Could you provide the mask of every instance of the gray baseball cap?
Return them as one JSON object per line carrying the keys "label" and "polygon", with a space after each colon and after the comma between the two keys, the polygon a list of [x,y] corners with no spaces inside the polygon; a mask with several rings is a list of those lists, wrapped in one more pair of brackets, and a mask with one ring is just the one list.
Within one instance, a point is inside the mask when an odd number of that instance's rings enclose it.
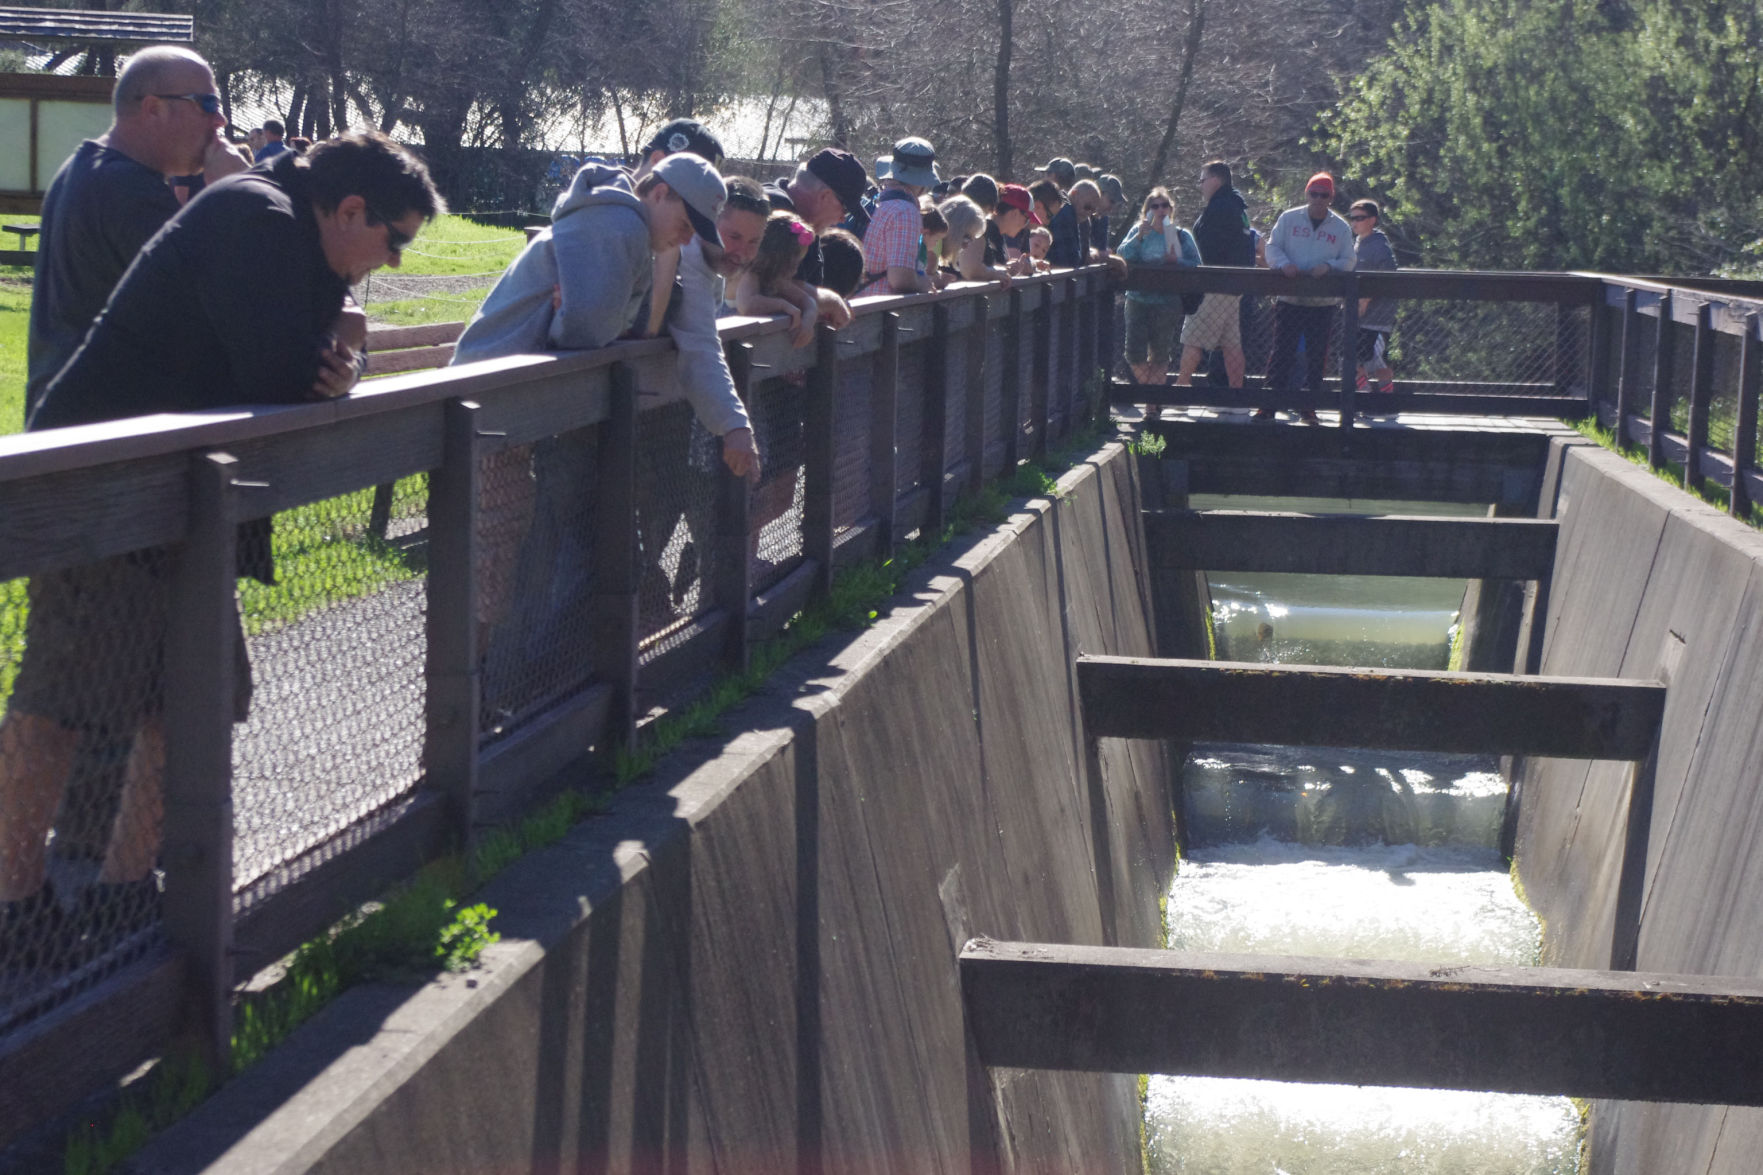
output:
{"label": "gray baseball cap", "polygon": [[1126,198],[1122,183],[1118,176],[1111,174],[1102,174],[1097,181],[1101,191],[1111,201],[1116,204],[1125,204]]}
{"label": "gray baseball cap", "polygon": [[690,220],[698,236],[709,243],[721,247],[722,243],[716,224],[727,198],[727,188],[719,173],[704,159],[686,150],[667,156],[655,165],[654,173],[683,199]]}

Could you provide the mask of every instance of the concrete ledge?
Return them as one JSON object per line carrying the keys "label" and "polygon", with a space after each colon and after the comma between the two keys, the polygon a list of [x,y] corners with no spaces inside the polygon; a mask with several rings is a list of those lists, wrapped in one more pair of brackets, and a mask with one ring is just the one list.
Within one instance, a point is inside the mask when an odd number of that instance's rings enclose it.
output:
{"label": "concrete ledge", "polygon": [[748,732],[675,758],[663,778],[619,795],[612,813],[512,867],[484,892],[506,937],[474,972],[415,988],[375,987],[352,991],[138,1157],[136,1171],[476,1173],[558,1169],[686,1171],[1136,1169],[1138,1101],[1130,1076],[987,1074],[964,1027],[955,956],[970,935],[1153,946],[1158,932],[1156,897],[1173,864],[1167,758],[1157,744],[1109,748],[1100,779],[1086,779],[1072,661],[1084,650],[1148,653],[1152,645],[1132,463],[1117,445],[1062,478],[1060,502],[1034,502],[949,562],[921,570],[908,600],[870,631],[785,674],[726,722]]}

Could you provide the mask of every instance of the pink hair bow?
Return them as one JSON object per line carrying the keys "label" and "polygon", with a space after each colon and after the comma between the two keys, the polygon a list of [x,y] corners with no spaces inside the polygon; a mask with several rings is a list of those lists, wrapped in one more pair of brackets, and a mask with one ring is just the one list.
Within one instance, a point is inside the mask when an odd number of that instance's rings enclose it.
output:
{"label": "pink hair bow", "polygon": [[789,228],[798,243],[805,246],[811,245],[815,239],[815,234],[809,227],[799,222],[792,222]]}

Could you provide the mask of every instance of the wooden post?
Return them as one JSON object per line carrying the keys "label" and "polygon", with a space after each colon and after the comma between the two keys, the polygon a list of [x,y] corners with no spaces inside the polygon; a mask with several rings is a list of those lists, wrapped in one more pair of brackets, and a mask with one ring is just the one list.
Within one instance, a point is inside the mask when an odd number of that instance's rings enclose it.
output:
{"label": "wooden post", "polygon": [[1339,424],[1344,431],[1353,428],[1355,399],[1357,392],[1358,303],[1359,299],[1357,277],[1349,271],[1344,278],[1346,289],[1342,307],[1341,353],[1339,357],[1340,371]]}
{"label": "wooden post", "polygon": [[884,558],[891,556],[898,541],[897,513],[898,487],[897,457],[899,342],[900,314],[889,310],[882,315],[880,338],[871,403],[871,451],[870,498],[878,529],[877,552]]}
{"label": "wooden post", "polygon": [[595,676],[613,689],[607,719],[609,749],[633,747],[636,727],[639,560],[637,554],[636,500],[637,390],[633,369],[621,362],[608,367],[608,418],[599,427],[598,461],[599,477],[594,512],[596,568],[591,645]]}
{"label": "wooden post", "polygon": [[972,299],[973,317],[967,332],[967,353],[964,431],[964,451],[970,466],[966,486],[970,492],[977,493],[985,482],[987,371],[986,361],[989,327],[990,296],[979,294]]}
{"label": "wooden post", "polygon": [[1021,359],[1021,345],[1025,320],[1022,288],[1013,288],[1009,294],[1009,314],[1004,328],[1003,357],[1001,372],[1000,415],[1003,437],[1003,460],[1002,477],[1011,478],[1020,459],[1022,418],[1021,398],[1023,377]]}
{"label": "wooden post", "polygon": [[1112,377],[1116,364],[1116,349],[1114,341],[1114,319],[1115,295],[1111,277],[1105,273],[1099,278],[1096,296],[1096,337],[1097,357],[1096,366],[1102,370],[1102,384],[1097,401],[1097,411],[1106,414],[1109,410],[1109,400]]}
{"label": "wooden post", "polygon": [[[747,479],[734,476],[725,467],[719,470],[716,576],[714,598],[728,619],[722,655],[723,668],[736,673],[744,672],[750,663],[750,631],[748,622],[752,559],[749,535],[751,524],[751,484]],[[725,354],[737,394],[751,411],[752,345],[733,341],[725,344]]]}
{"label": "wooden post", "polygon": [[1604,284],[1600,281],[1597,287],[1597,299],[1588,307],[1590,334],[1590,368],[1587,383],[1587,399],[1595,422],[1598,417],[1598,406],[1610,401],[1609,386],[1611,369],[1609,343],[1612,333],[1609,328],[1609,310],[1604,293]]}
{"label": "wooden post", "polygon": [[168,941],[188,959],[190,1017],[207,1061],[223,1073],[230,1063],[233,923],[233,855],[232,744],[239,631],[236,602],[238,498],[235,457],[211,451],[195,456],[191,470],[189,527],[184,542],[173,550],[164,656],[164,809],[162,858],[165,866],[164,925]]}
{"label": "wooden post", "polygon": [[[1090,391],[1092,382],[1100,382],[1097,378],[1096,326],[1097,308],[1094,287],[1097,281],[1096,275],[1092,274],[1084,280],[1080,302],[1079,323],[1079,349],[1081,378],[1079,390],[1082,422],[1086,425],[1095,417],[1097,396]],[[1104,389],[1098,394],[1106,394]]]}
{"label": "wooden post", "polygon": [[1673,292],[1667,291],[1661,295],[1658,307],[1657,337],[1650,413],[1651,420],[1648,450],[1648,464],[1655,471],[1665,465],[1664,435],[1669,427],[1672,396],[1672,377],[1675,355],[1675,332],[1673,322]]}
{"label": "wooden post", "polygon": [[1620,365],[1616,403],[1615,438],[1619,449],[1633,443],[1628,417],[1632,415],[1639,396],[1640,376],[1637,359],[1643,319],[1637,308],[1638,291],[1630,287],[1624,293],[1622,320]]}
{"label": "wooden post", "polygon": [[1035,434],[1029,455],[1037,460],[1047,454],[1049,424],[1051,416],[1052,356],[1052,285],[1043,285],[1039,288],[1040,300],[1036,308],[1034,324],[1031,387],[1031,418],[1034,423]]}
{"label": "wooden post", "polygon": [[947,302],[939,302],[932,306],[932,335],[924,352],[923,411],[923,440],[920,473],[929,497],[922,531],[935,542],[945,526],[947,507],[945,481],[947,469],[947,355],[949,339],[949,310]]}
{"label": "wooden post", "polygon": [[1741,338],[1739,387],[1733,451],[1734,469],[1732,492],[1729,509],[1734,518],[1749,519],[1752,503],[1746,474],[1756,466],[1758,410],[1760,383],[1760,361],[1763,357],[1763,338],[1759,337],[1760,316],[1752,313],[1746,319],[1744,332]]}
{"label": "wooden post", "polygon": [[1685,484],[1693,493],[1705,487],[1705,479],[1701,471],[1700,458],[1708,446],[1709,417],[1713,380],[1715,335],[1712,323],[1712,307],[1704,302],[1697,310],[1694,341],[1693,374],[1686,431]]}
{"label": "wooden post", "polygon": [[808,372],[804,438],[805,500],[803,522],[803,550],[806,557],[817,561],[812,592],[822,598],[831,590],[835,539],[834,512],[834,471],[836,455],[835,419],[839,377],[838,338],[833,328],[823,321],[816,329],[815,365]]}
{"label": "wooden post", "polygon": [[428,583],[424,765],[427,785],[445,796],[452,824],[467,852],[470,848],[474,828],[482,680],[479,645],[478,529],[483,451],[478,426],[479,404],[456,398],[445,403],[442,463],[430,474]]}

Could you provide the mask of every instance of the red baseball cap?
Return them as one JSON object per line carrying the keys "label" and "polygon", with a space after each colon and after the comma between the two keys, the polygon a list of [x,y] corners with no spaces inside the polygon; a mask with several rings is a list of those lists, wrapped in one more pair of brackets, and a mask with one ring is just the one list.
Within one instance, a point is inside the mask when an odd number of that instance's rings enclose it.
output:
{"label": "red baseball cap", "polygon": [[999,188],[998,207],[1003,208],[1007,207],[1025,213],[1033,224],[1040,225],[1044,222],[1034,208],[1034,202],[1027,188],[1018,184],[1004,184]]}
{"label": "red baseball cap", "polygon": [[1331,175],[1325,172],[1319,172],[1312,176],[1306,184],[1306,191],[1318,187],[1326,187],[1331,197],[1335,194],[1335,185]]}

